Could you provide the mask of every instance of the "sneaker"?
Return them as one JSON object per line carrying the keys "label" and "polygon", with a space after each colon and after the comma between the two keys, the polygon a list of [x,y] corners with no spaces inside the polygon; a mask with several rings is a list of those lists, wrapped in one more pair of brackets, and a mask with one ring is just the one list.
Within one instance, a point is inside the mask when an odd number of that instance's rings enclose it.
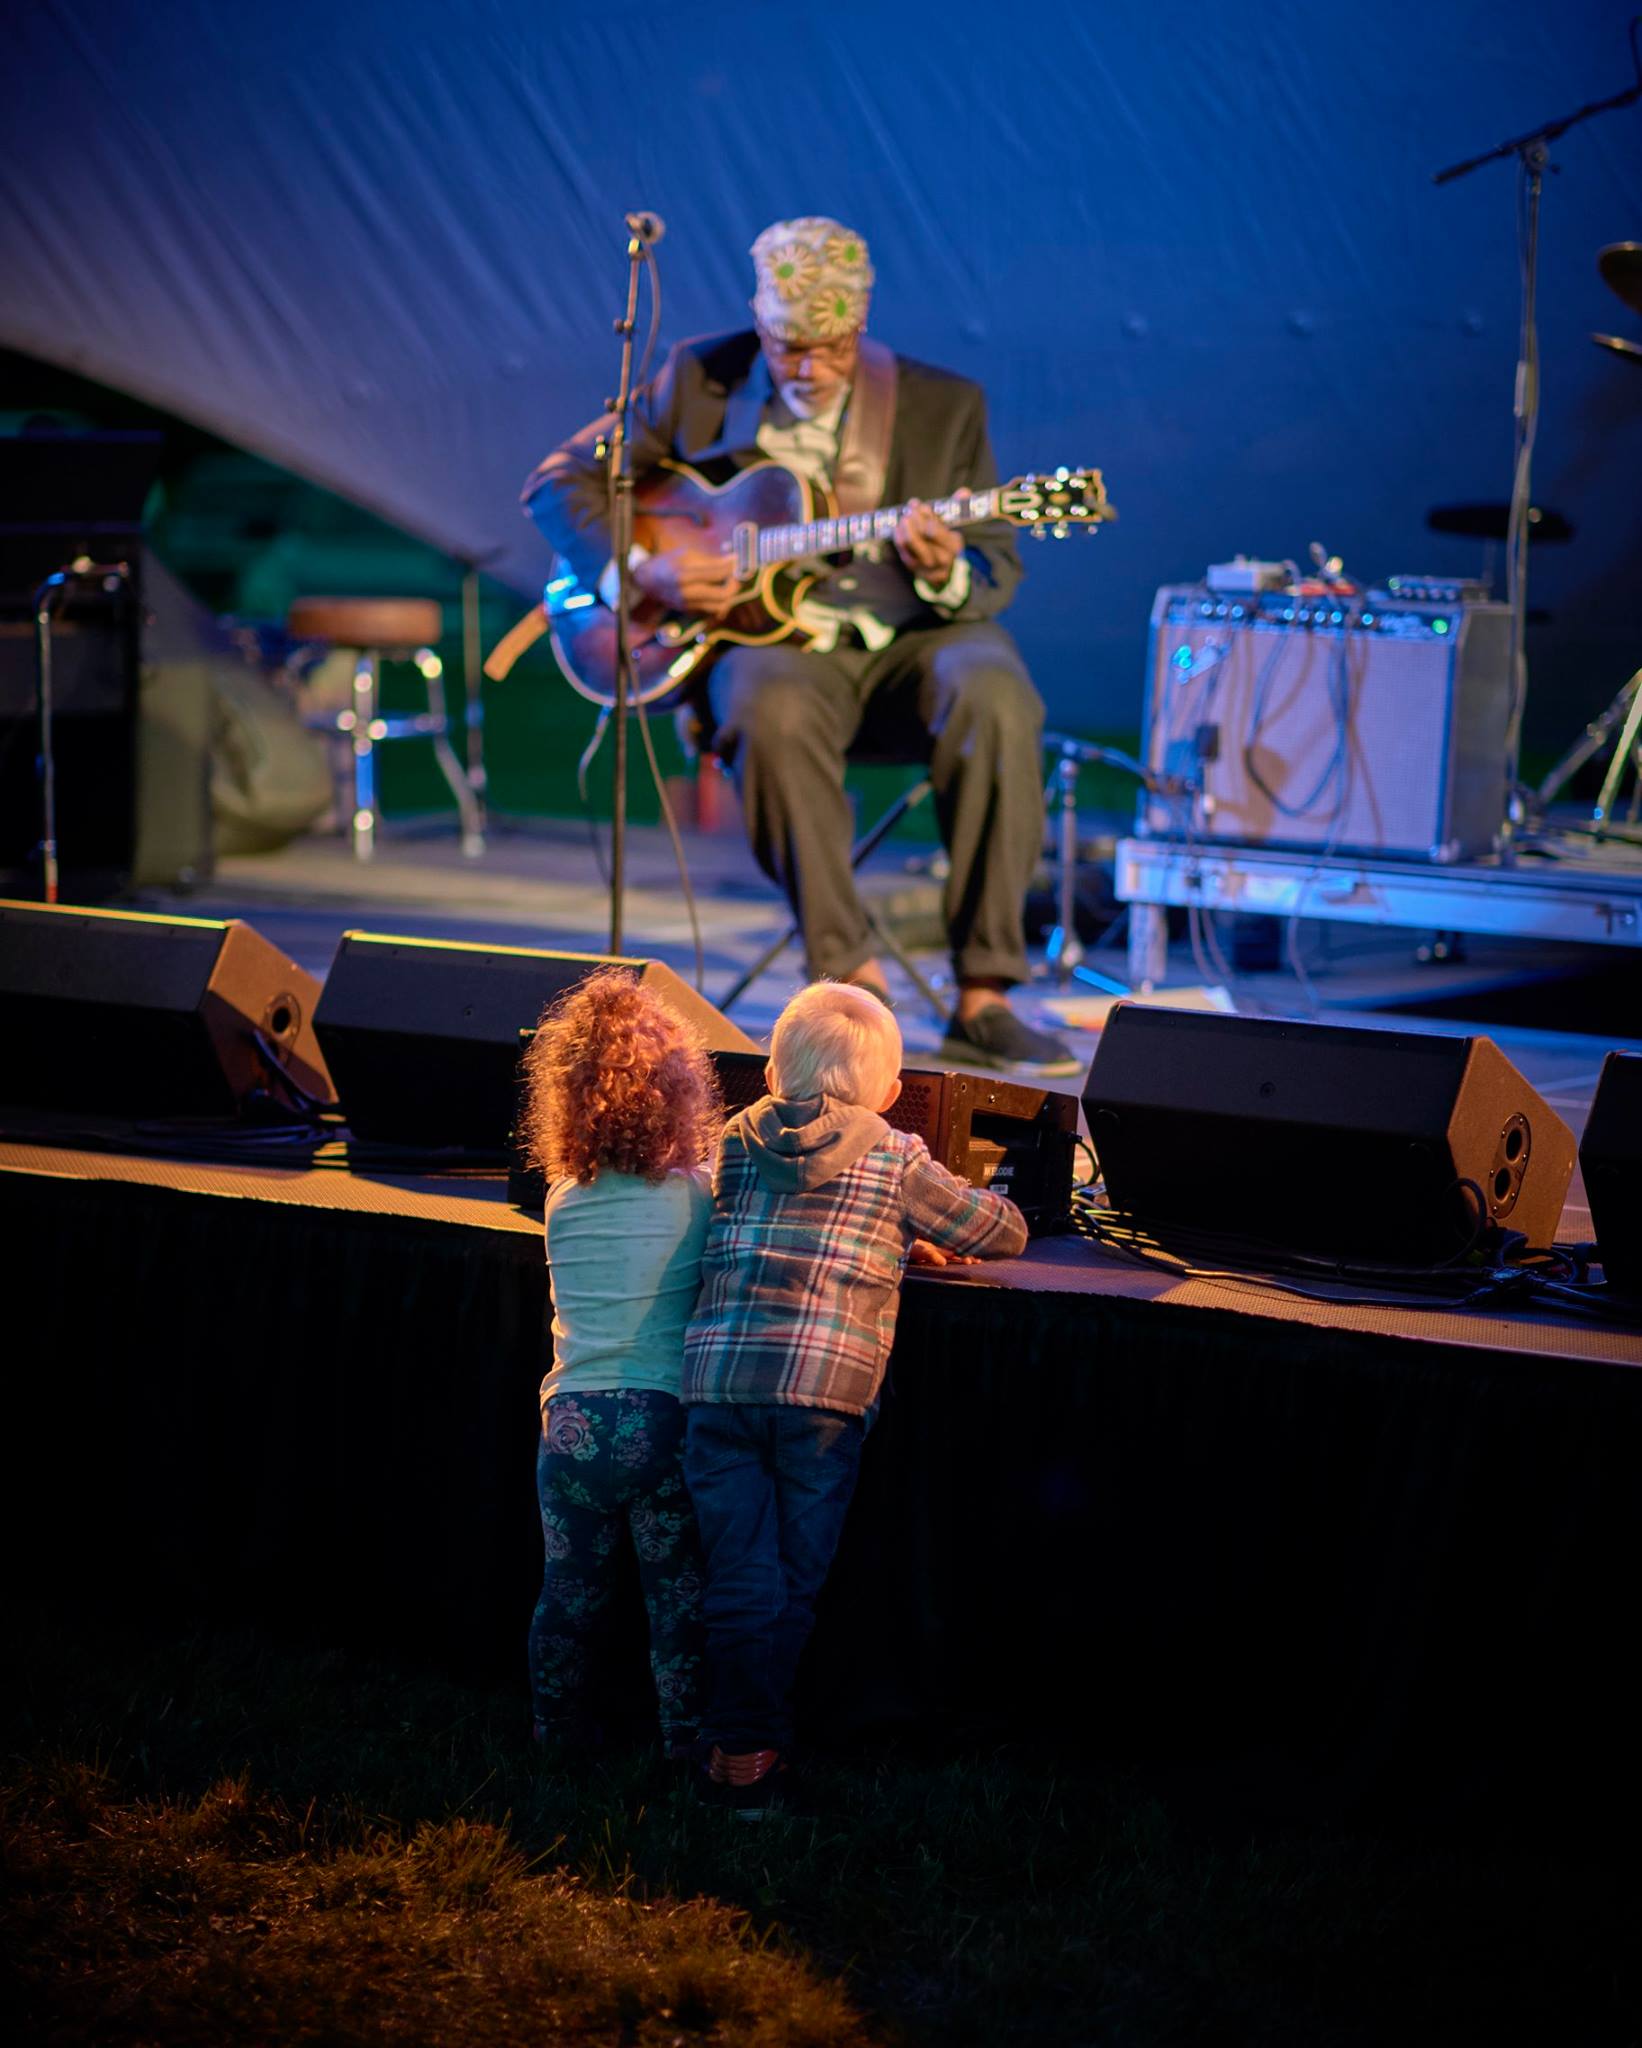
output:
{"label": "sneaker", "polygon": [[965,1022],[955,1012],[948,1024],[940,1049],[941,1056],[1032,1077],[1075,1076],[1082,1072],[1084,1062],[1061,1040],[1024,1022],[1007,1004],[1001,1001],[988,1005]]}
{"label": "sneaker", "polygon": [[773,1748],[741,1753],[726,1752],[714,1744],[702,1768],[701,1794],[711,1803],[731,1808],[741,1817],[755,1821],[780,1804],[790,1775],[789,1763]]}

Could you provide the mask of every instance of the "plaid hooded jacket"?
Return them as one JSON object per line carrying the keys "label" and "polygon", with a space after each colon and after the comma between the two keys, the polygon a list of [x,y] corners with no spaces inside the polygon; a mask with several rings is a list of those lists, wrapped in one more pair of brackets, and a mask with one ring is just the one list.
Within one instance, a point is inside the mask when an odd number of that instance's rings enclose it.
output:
{"label": "plaid hooded jacket", "polygon": [[1009,1258],[1023,1251],[1028,1235],[1019,1209],[1003,1195],[968,1186],[931,1157],[922,1139],[894,1129],[879,1115],[828,1097],[789,1102],[767,1097],[731,1118],[723,1133],[713,1178],[714,1208],[703,1256],[701,1296],[686,1335],[681,1399],[686,1402],[781,1403],[862,1414],[878,1399],[893,1339],[902,1274],[911,1242],[921,1236],[955,1252]]}

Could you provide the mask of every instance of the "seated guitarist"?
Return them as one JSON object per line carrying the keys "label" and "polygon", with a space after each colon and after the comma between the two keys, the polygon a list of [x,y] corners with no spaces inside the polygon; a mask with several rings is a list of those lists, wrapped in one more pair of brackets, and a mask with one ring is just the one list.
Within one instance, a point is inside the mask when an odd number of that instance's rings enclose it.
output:
{"label": "seated guitarist", "polygon": [[[754,242],[753,330],[680,343],[635,400],[629,433],[636,475],[666,457],[733,468],[770,457],[817,482],[841,486],[840,458],[875,506],[913,500],[888,549],[868,549],[826,565],[796,614],[805,639],[724,649],[709,668],[706,686],[716,749],[732,764],[757,862],[787,892],[802,931],[810,975],[850,981],[889,999],[849,863],[852,817],[843,782],[846,751],[858,740],[929,762],[940,829],[951,861],[943,902],[959,993],[942,1054],[1027,1075],[1075,1074],[1080,1064],[1063,1043],[1019,1018],[1003,998],[1028,975],[1022,904],[1043,838],[1040,742],[1043,708],[1013,641],[996,621],[1023,573],[1008,527],[977,525],[965,544],[923,501],[997,482],[980,387],[949,373],[891,355],[863,337],[873,272],[864,240],[829,218],[774,223]],[[584,584],[611,590],[605,476],[598,445],[612,422],[594,421],[540,464],[523,493],[530,516]],[[687,547],[632,559],[637,587],[675,611],[721,616],[738,584],[727,553]],[[849,409],[866,420],[870,387],[881,423],[876,450],[850,434]]]}

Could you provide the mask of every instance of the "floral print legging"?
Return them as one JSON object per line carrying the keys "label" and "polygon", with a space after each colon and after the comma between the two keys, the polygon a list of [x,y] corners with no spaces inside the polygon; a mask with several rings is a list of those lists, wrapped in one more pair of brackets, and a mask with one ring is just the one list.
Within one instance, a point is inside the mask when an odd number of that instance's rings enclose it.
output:
{"label": "floral print legging", "polygon": [[545,1407],[536,1474],[544,1544],[544,1578],[529,1634],[529,1658],[536,1726],[544,1734],[583,1740],[590,1735],[589,1689],[603,1617],[615,1584],[615,1565],[624,1522],[631,1532],[649,1624],[650,1657],[658,1698],[663,1746],[684,1750],[697,1736],[702,1678],[702,1556],[697,1526],[680,1467],[686,1411],[673,1396],[646,1390],[556,1395]]}

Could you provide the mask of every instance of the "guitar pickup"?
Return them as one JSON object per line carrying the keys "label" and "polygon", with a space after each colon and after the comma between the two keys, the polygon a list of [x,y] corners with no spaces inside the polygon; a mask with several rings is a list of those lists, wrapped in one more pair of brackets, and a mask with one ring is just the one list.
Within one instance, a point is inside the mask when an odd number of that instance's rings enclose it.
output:
{"label": "guitar pickup", "polygon": [[753,580],[758,570],[757,549],[758,526],[751,522],[740,522],[732,529],[731,548],[739,581],[746,582]]}

